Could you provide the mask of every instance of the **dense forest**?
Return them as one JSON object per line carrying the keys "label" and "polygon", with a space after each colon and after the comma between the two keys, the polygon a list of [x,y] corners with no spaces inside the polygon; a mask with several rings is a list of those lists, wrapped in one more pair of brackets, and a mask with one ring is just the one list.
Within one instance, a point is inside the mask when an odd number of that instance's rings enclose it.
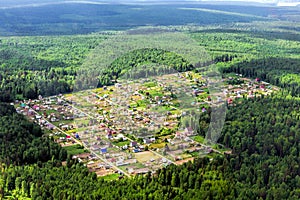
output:
{"label": "dense forest", "polygon": [[283,88],[288,89],[293,96],[299,96],[300,92],[300,71],[299,67],[300,61],[299,59],[271,57],[264,59],[254,59],[247,61],[243,61],[229,67],[223,69],[223,73],[232,72],[242,74],[248,77],[257,77],[270,83],[279,86]]}
{"label": "dense forest", "polygon": [[[300,89],[299,67],[300,63],[300,44],[299,23],[283,21],[297,11],[263,7],[255,9],[235,6],[231,7],[215,6],[198,24],[210,24],[205,27],[172,27],[177,30],[183,30],[210,54],[212,59],[223,74],[238,73],[246,77],[259,78],[282,88],[275,94],[245,99],[241,98],[234,101],[228,108],[225,122],[219,144],[231,149],[232,153],[222,155],[216,154],[211,158],[201,157],[179,166],[170,165],[159,170],[154,174],[110,181],[99,178],[82,164],[69,158],[66,151],[48,137],[44,137],[41,128],[16,112],[13,106],[6,103],[0,103],[0,141],[1,145],[0,164],[0,199],[167,199],[277,199],[300,199],[300,144],[300,101],[299,97]],[[10,102],[18,99],[35,98],[40,94],[44,96],[72,92],[78,71],[92,50],[116,32],[94,33],[98,19],[92,18],[92,24],[87,26],[85,15],[78,5],[73,4],[71,8],[81,11],[76,15],[57,15],[60,11],[50,14],[48,21],[53,23],[45,23],[40,15],[45,8],[37,7],[32,14],[35,23],[26,24],[27,18],[15,18],[15,25],[5,23],[17,10],[1,10],[0,28],[7,35],[21,35],[30,32],[34,35],[40,33],[38,27],[43,28],[44,35],[82,33],[91,33],[85,35],[43,36],[4,36],[0,40],[0,102]],[[187,71],[193,68],[187,60],[173,53],[160,49],[141,49],[131,52],[115,60],[97,79],[97,86],[111,84],[129,70],[133,68],[153,63],[158,63],[169,66],[178,71]],[[119,28],[120,29],[137,26],[151,19],[164,26],[173,17],[174,9],[178,9],[182,20],[179,25],[188,23],[192,12],[202,14],[213,7],[205,5],[202,10],[191,10],[187,12],[175,6],[168,9],[169,17],[159,22],[160,16],[155,18],[153,14],[149,13],[153,18],[146,16],[139,18],[140,22]],[[128,14],[119,14],[128,9],[134,10],[134,16],[141,16],[147,7],[127,6],[120,6],[102,14],[103,20],[110,17],[112,30],[119,25],[119,18]],[[198,134],[204,137],[210,122],[210,108],[207,112],[200,113]],[[219,20],[240,22],[214,26]],[[65,24],[56,29],[58,17],[64,19]],[[242,10],[245,15],[231,15],[227,12],[236,12]],[[156,5],[148,8],[162,12]],[[271,19],[276,10],[276,20]],[[92,8],[91,15],[95,14],[96,10]],[[58,6],[49,6],[52,10]],[[25,8],[21,14],[28,12]]]}
{"label": "dense forest", "polygon": [[[21,37],[3,37],[0,41],[0,73],[1,87],[0,100],[8,102],[16,99],[29,98],[37,98],[38,95],[48,96],[61,93],[73,92],[75,82],[80,80],[77,76],[78,70],[82,67],[86,68],[87,59],[91,51],[97,47],[106,38],[113,34],[118,34],[111,32],[106,33],[85,35],[67,36],[53,36],[49,37],[43,36]],[[249,30],[249,25],[239,25],[238,27],[224,28],[222,30],[208,28],[204,30],[193,31],[189,34],[198,44],[202,46],[210,53],[212,57],[211,61],[216,62],[218,67],[222,68],[222,72],[239,72],[250,77],[259,77],[274,84],[284,87],[293,87],[292,94],[297,94],[298,90],[298,71],[297,66],[299,62],[299,44],[300,36],[293,31],[289,32],[286,31],[291,24],[282,22],[281,29],[277,30],[279,25],[274,22],[266,24],[263,22],[257,22],[252,25],[258,28],[267,27],[267,31],[261,32]],[[101,86],[109,84],[130,69],[134,68],[143,64],[156,63],[167,65],[178,71],[190,70],[192,67],[185,59],[177,56],[171,52],[167,52],[161,49],[140,49],[129,53],[116,60],[103,72],[99,76],[95,86]]]}
{"label": "dense forest", "polygon": [[94,49],[106,36],[105,35],[91,34],[93,35],[63,36],[44,37],[40,36],[32,37],[18,37],[2,38],[0,42],[0,68],[1,91],[0,100],[6,102],[24,98],[35,99],[39,94],[47,96],[62,93],[66,93],[72,91],[77,69],[81,66],[90,50]]}
{"label": "dense forest", "polygon": [[[129,71],[133,69],[137,70],[140,68],[145,71],[147,70],[142,65],[157,64],[164,66],[167,66],[174,71],[178,71],[180,72],[192,70],[193,66],[190,64],[182,57],[178,55],[173,52],[169,52],[165,50],[159,49],[152,49],[146,48],[144,49],[140,49],[132,51],[120,57],[113,61],[109,67],[105,69],[99,76],[98,87],[105,85],[109,85],[115,83],[112,81],[117,81],[117,79],[121,77]],[[158,75],[159,73],[154,70],[158,70],[154,68],[152,72],[150,70],[149,74],[154,74]],[[144,77],[146,76],[141,76]]]}
{"label": "dense forest", "polygon": [[188,163],[181,166],[171,166],[166,169],[160,169],[154,177],[149,174],[145,176],[137,176],[131,179],[125,179],[109,182],[105,181],[101,178],[97,179],[95,173],[89,173],[86,167],[79,163],[68,163],[68,166],[57,166],[57,163],[50,161],[46,163],[41,167],[37,165],[21,167],[1,167],[4,172],[1,176],[3,181],[2,194],[9,189],[15,196],[30,197],[34,199],[137,199],[209,199],[213,198],[217,199],[234,198],[234,189],[228,178],[226,178],[220,169],[215,167],[220,165],[224,161],[216,159],[211,166],[208,158],[196,160],[194,163]]}
{"label": "dense forest", "polygon": [[39,162],[44,162],[49,160],[53,158],[57,159],[62,160],[66,159],[66,151],[61,148],[58,144],[51,140],[46,137],[42,137],[43,133],[39,126],[28,121],[24,116],[17,114],[13,106],[11,106],[1,103],[0,106],[0,127],[1,149],[0,162],[9,166],[11,164],[16,165],[31,164]]}

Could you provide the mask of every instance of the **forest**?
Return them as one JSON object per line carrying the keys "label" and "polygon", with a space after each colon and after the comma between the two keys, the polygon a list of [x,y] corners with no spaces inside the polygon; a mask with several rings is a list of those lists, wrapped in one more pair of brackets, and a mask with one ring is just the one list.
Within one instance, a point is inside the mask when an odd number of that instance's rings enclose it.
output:
{"label": "forest", "polygon": [[179,26],[188,24],[203,25],[207,25],[226,24],[236,22],[268,21],[273,19],[269,16],[274,13],[278,13],[278,18],[284,19],[294,13],[294,9],[282,11],[280,8],[264,6],[258,7],[259,6],[235,5],[211,5],[206,3],[196,4],[186,2],[186,4],[166,3],[152,4],[144,5],[142,1],[138,5],[122,3],[124,4],[109,3],[105,4],[97,4],[85,3],[81,1],[71,1],[68,3],[61,3],[61,1],[52,1],[52,3],[44,5],[34,4],[37,6],[24,6],[8,8],[0,10],[0,29],[3,35],[9,36],[14,35],[22,36],[25,35],[61,35],[88,34],[101,31],[114,30],[126,30],[142,26]]}
{"label": "forest", "polygon": [[[0,100],[7,102],[24,98],[35,99],[38,95],[49,96],[56,94],[73,92],[75,81],[90,81],[88,80],[82,80],[77,77],[78,70],[83,66],[86,68],[87,59],[91,51],[110,35],[115,33],[99,34],[68,36],[55,36],[47,37],[43,36],[19,37],[5,37],[1,39],[0,52],[0,64],[1,91]],[[281,39],[284,29],[280,31],[273,31],[271,35],[267,32],[259,34],[253,31],[248,30],[249,25],[244,27],[245,31],[241,32],[234,32],[230,29],[224,29],[221,34],[219,29],[215,30],[195,31],[189,33],[191,37],[211,54],[212,59],[224,73],[233,72],[240,73],[250,77],[259,77],[273,84],[283,87],[292,87],[293,96],[299,92],[298,85],[299,79],[297,73],[299,73],[297,68],[299,61],[299,41],[300,37],[294,33],[286,33],[286,38],[293,37],[293,39]],[[177,56],[173,53],[167,52],[160,49],[143,49],[131,52],[116,60],[106,69],[99,76],[96,85],[98,87],[111,84],[126,71],[141,65],[149,63],[157,63],[171,66],[174,70],[181,71],[189,70],[193,68],[186,60]],[[270,31],[276,28],[278,24],[268,24]],[[254,25],[259,28],[265,24],[262,22]],[[89,74],[85,77],[90,77],[89,71],[85,70]],[[283,28],[289,24],[284,24]]]}
{"label": "forest", "polygon": [[[241,74],[245,77],[258,78],[282,88],[277,93],[267,96],[257,96],[247,99],[242,98],[234,100],[233,104],[228,106],[225,123],[218,143],[233,151],[223,155],[215,154],[212,158],[200,157],[182,165],[170,165],[160,169],[155,173],[110,181],[97,177],[95,173],[91,172],[82,164],[72,159],[62,147],[44,135],[40,127],[16,112],[8,102],[25,99],[33,99],[41,95],[46,96],[72,92],[78,71],[92,51],[105,40],[119,32],[113,31],[94,33],[96,27],[88,27],[81,12],[76,16],[64,15],[65,23],[60,30],[50,28],[56,25],[57,15],[49,16],[50,23],[38,21],[34,24],[19,26],[28,19],[19,18],[15,25],[9,24],[2,25],[5,31],[0,40],[0,135],[1,152],[0,157],[0,199],[150,199],[254,199],[280,200],[285,199],[300,200],[300,112],[300,80],[299,76],[300,54],[300,27],[298,22],[284,21],[295,11],[275,8],[248,9],[244,7],[229,7],[215,6],[214,9],[224,12],[234,12],[241,10],[252,17],[240,16],[232,21],[233,16],[223,13],[207,21],[208,26],[198,28],[181,26],[174,29],[183,31],[193,39],[209,53],[211,60],[207,64],[214,62],[223,76],[230,74]],[[158,63],[174,67],[178,71],[186,71],[194,69],[187,60],[173,53],[160,49],[149,49],[145,48],[130,52],[111,63],[97,79],[97,87],[112,84],[127,71],[143,64]],[[136,15],[141,16],[137,6],[122,6],[114,8],[110,13],[101,13],[105,20],[110,16],[112,21],[119,22],[120,13],[129,8],[134,10]],[[210,109],[200,114],[198,134],[204,137],[210,122]],[[0,10],[1,20],[8,19],[15,10]],[[214,25],[223,17],[235,23]],[[39,17],[41,7],[36,7],[33,18],[43,20]],[[189,19],[185,13],[182,18],[182,24],[188,23]],[[131,26],[142,24],[149,18],[143,17],[140,22]],[[275,20],[269,17],[275,12],[279,13]],[[28,36],[10,36],[29,32]],[[44,30],[44,36],[39,36],[39,28]],[[171,7],[167,10],[172,13],[176,7]],[[109,27],[114,28],[121,25],[117,23]],[[204,6],[205,10],[213,7]],[[73,5],[77,10],[79,5]]]}
{"label": "forest", "polygon": [[46,137],[42,137],[43,133],[40,126],[28,121],[24,116],[17,114],[13,106],[9,106],[1,102],[0,107],[0,127],[1,149],[0,162],[6,165],[18,165],[31,164],[39,162],[43,162],[56,158],[60,160],[63,160],[67,158],[66,151],[61,148],[58,144],[51,140]]}
{"label": "forest", "polygon": [[104,35],[93,34],[89,35],[63,36],[56,36],[46,37],[42,36],[30,37],[18,37],[2,38],[0,44],[0,63],[1,95],[0,100],[7,102],[17,99],[21,99],[26,98],[33,99],[40,95],[50,96],[55,94],[71,92],[76,74],[76,70],[80,67],[90,50],[94,48],[107,36]]}

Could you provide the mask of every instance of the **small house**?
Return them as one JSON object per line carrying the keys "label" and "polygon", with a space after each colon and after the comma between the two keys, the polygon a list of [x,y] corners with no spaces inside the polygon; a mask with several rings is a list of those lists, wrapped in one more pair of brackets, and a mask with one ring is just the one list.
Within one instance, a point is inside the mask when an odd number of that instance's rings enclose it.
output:
{"label": "small house", "polygon": [[233,102],[232,98],[228,98],[227,101],[228,104],[232,104]]}
{"label": "small house", "polygon": [[150,119],[149,118],[145,118],[143,119],[144,123],[150,123]]}
{"label": "small house", "polygon": [[32,108],[37,111],[41,109],[40,108],[38,105],[34,105]]}
{"label": "small house", "polygon": [[75,133],[75,137],[76,139],[80,139],[80,137],[78,133]]}
{"label": "small house", "polygon": [[105,148],[101,148],[100,152],[103,154],[107,153],[108,152],[106,146]]}
{"label": "small house", "polygon": [[96,145],[92,145],[91,148],[91,150],[96,151],[100,149],[100,146]]}
{"label": "small house", "polygon": [[145,147],[142,145],[140,145],[139,148],[139,150],[143,151],[144,149],[145,151]]}
{"label": "small house", "polygon": [[130,147],[137,147],[138,145],[139,144],[135,141],[131,141],[133,142],[130,142]]}
{"label": "small house", "polygon": [[106,137],[108,138],[106,139],[112,139],[113,137],[112,132],[108,132],[110,133],[107,133]]}
{"label": "small house", "polygon": [[148,144],[152,143],[150,139],[143,139],[144,144]]}
{"label": "small house", "polygon": [[139,168],[141,169],[136,169],[135,172],[135,174],[146,174],[151,170],[148,168]]}
{"label": "small house", "polygon": [[192,127],[188,127],[184,129],[186,130],[184,131],[186,135],[189,135],[187,136],[192,135],[194,134],[194,131]]}
{"label": "small house", "polygon": [[103,123],[100,123],[100,128],[103,128],[107,126]]}
{"label": "small house", "polygon": [[181,138],[181,133],[177,131],[175,134],[175,138]]}
{"label": "small house", "polygon": [[135,149],[131,152],[136,153],[140,152],[140,150],[139,149]]}
{"label": "small house", "polygon": [[47,128],[50,130],[52,130],[56,127],[54,125],[49,123],[48,125],[47,123]]}

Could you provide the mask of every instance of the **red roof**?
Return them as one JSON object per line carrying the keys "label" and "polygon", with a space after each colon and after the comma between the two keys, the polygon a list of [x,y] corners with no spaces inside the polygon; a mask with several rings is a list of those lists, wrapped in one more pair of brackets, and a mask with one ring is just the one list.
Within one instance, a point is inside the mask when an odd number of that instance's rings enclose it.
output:
{"label": "red roof", "polygon": [[233,102],[232,98],[231,98],[227,99],[228,104],[229,103],[232,103]]}

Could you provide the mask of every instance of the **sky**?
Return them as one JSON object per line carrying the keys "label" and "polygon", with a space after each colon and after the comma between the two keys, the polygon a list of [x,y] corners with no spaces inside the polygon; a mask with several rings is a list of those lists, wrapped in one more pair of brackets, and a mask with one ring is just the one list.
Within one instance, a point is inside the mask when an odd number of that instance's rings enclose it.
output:
{"label": "sky", "polygon": [[[119,3],[117,2],[124,3],[132,3],[137,2],[141,3],[141,2],[145,3],[150,2],[162,2],[162,0],[6,0],[2,0],[1,2],[0,0],[0,7],[9,7],[18,5],[22,5],[35,6],[46,4],[55,4],[65,2],[69,2],[69,3],[73,2],[84,3],[97,3],[101,2],[112,3]],[[211,2],[215,1],[222,2],[238,2],[236,1],[243,2],[255,2],[271,4],[283,3],[288,2],[296,2],[300,3],[300,0],[225,0],[227,1],[221,0],[163,0],[165,2],[179,2],[183,3],[188,1],[193,2]]]}

